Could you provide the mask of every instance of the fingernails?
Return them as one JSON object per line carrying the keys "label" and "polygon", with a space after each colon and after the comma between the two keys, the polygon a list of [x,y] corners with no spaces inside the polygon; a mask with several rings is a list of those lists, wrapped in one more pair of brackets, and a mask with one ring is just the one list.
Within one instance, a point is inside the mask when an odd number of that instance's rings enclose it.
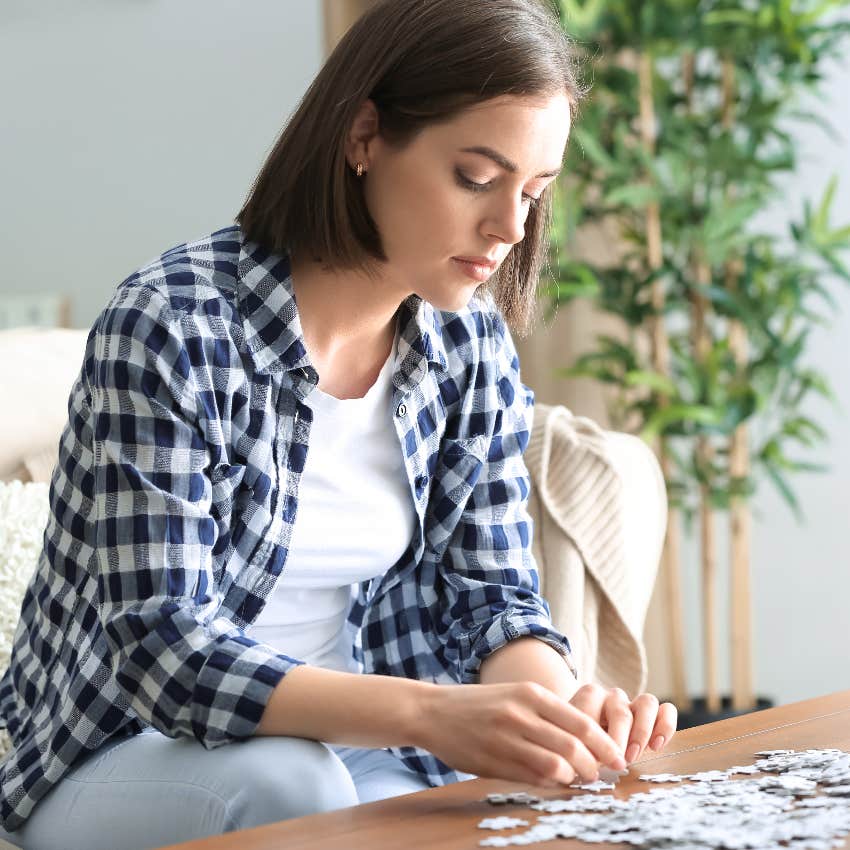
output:
{"label": "fingernails", "polygon": [[625,759],[621,756],[617,756],[614,760],[611,761],[609,765],[613,770],[618,771],[627,770],[627,764]]}
{"label": "fingernails", "polygon": [[626,762],[633,762],[637,757],[640,752],[640,746],[637,742],[632,742],[629,746],[626,752]]}
{"label": "fingernails", "polygon": [[655,751],[659,751],[663,746],[665,742],[664,736],[658,735],[651,744],[651,748]]}

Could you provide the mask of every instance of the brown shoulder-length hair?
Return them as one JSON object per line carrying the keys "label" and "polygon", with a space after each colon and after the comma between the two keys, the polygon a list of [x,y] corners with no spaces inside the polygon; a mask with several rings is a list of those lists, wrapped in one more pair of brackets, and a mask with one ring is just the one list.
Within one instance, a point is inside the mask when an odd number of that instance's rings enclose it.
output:
{"label": "brown shoulder-length hair", "polygon": [[[358,268],[368,273],[376,261],[387,261],[377,228],[367,209],[361,183],[346,163],[345,142],[357,110],[367,98],[377,106],[380,132],[388,142],[402,147],[427,125],[451,119],[465,108],[502,95],[536,96],[566,93],[573,113],[583,92],[577,78],[573,50],[548,0],[381,0],[349,29],[314,79],[262,167],[237,220],[247,238],[276,253],[303,252],[336,268]],[[551,203],[551,185],[528,214],[523,241],[517,243],[486,286],[510,326],[519,334],[526,334],[534,316],[537,282],[547,256]]]}

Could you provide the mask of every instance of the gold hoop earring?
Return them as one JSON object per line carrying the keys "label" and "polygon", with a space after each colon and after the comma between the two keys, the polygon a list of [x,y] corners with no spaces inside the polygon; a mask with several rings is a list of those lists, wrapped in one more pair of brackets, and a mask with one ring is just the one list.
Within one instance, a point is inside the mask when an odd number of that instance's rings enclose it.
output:
{"label": "gold hoop earring", "polygon": [[356,175],[358,178],[362,177],[362,176],[364,172],[364,167],[362,162],[358,162],[356,166]]}

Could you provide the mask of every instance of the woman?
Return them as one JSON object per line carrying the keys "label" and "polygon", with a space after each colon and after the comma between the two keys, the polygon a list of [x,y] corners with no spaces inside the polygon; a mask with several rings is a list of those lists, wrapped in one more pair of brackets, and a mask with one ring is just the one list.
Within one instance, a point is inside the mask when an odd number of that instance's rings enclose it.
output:
{"label": "woman", "polygon": [[600,763],[621,769],[649,746],[660,750],[675,732],[676,708],[651,696],[577,686],[567,639],[551,625],[531,555],[527,473],[521,457],[530,429],[532,395],[519,381],[517,357],[506,323],[526,328],[543,256],[550,187],[561,166],[578,92],[568,46],[553,15],[536,0],[387,0],[355,24],[322,69],[263,167],[236,225],[170,250],[123,282],[92,329],[54,473],[44,550],[24,600],[10,668],[0,684],[0,707],[15,749],[2,767],[2,817],[8,839],[25,847],[141,848],[165,844],[404,793],[477,775],[551,785],[596,777]]}

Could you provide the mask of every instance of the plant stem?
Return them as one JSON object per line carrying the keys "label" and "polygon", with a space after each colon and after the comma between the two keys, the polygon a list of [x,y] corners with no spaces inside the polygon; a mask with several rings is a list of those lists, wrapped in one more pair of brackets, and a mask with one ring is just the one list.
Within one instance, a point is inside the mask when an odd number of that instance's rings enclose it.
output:
{"label": "plant stem", "polygon": [[[680,522],[678,509],[669,507],[661,568],[665,578],[666,604],[668,617],[673,699],[680,711],[688,711],[691,707],[685,679],[684,634],[681,594],[680,553]],[[670,376],[670,360],[669,345],[664,319],[665,294],[663,282],[659,276],[652,282],[651,299],[654,315],[650,327],[652,359],[655,371],[664,376]],[[655,116],[652,89],[652,57],[643,50],[638,57],[639,97],[641,140],[649,155],[654,154]],[[654,201],[647,204],[645,222],[647,246],[647,261],[650,269],[659,270],[663,264],[661,221],[659,203]],[[669,483],[671,475],[671,465],[664,438],[660,436],[656,449],[664,480]],[[661,398],[658,405],[663,406],[665,400]]]}
{"label": "plant stem", "polygon": [[[710,476],[714,450],[707,436],[699,436],[696,441],[695,452],[696,467],[700,470],[703,481],[700,485],[700,537],[702,584],[704,655],[705,665],[704,672],[706,707],[709,712],[718,712],[722,706],[718,689],[717,628],[717,558],[715,514],[711,502],[710,485],[706,479]],[[712,344],[710,332],[707,327],[705,299],[695,293],[693,300],[692,317],[693,346],[697,363],[705,363]],[[700,284],[710,284],[711,272],[710,267],[698,258],[695,263],[696,280]]]}
{"label": "plant stem", "polygon": [[[736,710],[751,710],[754,706],[752,679],[752,663],[750,561],[750,509],[744,497],[736,496],[731,499],[731,585],[730,592],[732,696],[732,707]],[[749,475],[749,445],[746,425],[742,423],[735,430],[730,441],[729,456],[731,480],[743,480]],[[722,125],[728,131],[732,130],[734,118],[735,68],[732,58],[726,56],[722,63]],[[730,349],[740,374],[745,370],[748,358],[748,347],[745,329],[740,321],[730,319],[728,331]],[[739,273],[733,260],[726,263],[726,287],[732,292],[736,291]]]}
{"label": "plant stem", "polygon": [[[703,435],[696,439],[694,450],[695,467],[700,470],[702,482],[699,489],[700,517],[700,552],[702,583],[703,635],[705,668],[704,673],[706,708],[709,712],[719,712],[721,705],[718,689],[716,584],[717,578],[716,533],[715,515],[711,503],[710,485],[705,480],[709,475],[714,453],[710,440]],[[692,288],[690,292],[692,344],[696,363],[704,366],[711,350],[712,340],[707,321],[708,305],[704,295]],[[693,87],[695,59],[692,51],[683,55],[683,75],[687,112],[693,111]],[[691,257],[691,271],[698,285],[705,286],[711,284],[711,268],[705,261],[699,249],[694,248]]]}

